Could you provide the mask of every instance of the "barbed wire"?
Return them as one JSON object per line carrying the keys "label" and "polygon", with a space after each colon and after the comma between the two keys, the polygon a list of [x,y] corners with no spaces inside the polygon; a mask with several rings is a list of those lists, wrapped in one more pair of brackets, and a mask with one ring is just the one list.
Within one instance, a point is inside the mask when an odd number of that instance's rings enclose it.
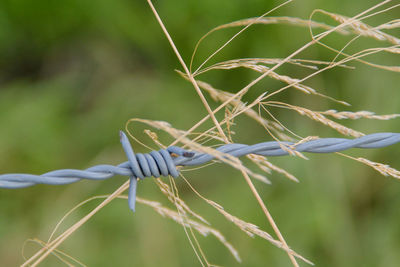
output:
{"label": "barbed wire", "polygon": [[[101,180],[108,179],[116,175],[130,176],[130,184],[128,196],[128,202],[131,210],[135,210],[137,180],[149,177],[157,177],[170,175],[175,178],[180,176],[176,166],[191,166],[204,164],[215,159],[214,155],[193,151],[189,151],[179,147],[173,146],[146,154],[138,153],[135,154],[129,141],[125,133],[120,130],[120,140],[128,160],[116,166],[112,165],[98,165],[85,170],[67,169],[57,170],[45,173],[41,175],[25,174],[6,174],[0,175],[0,188],[7,188],[11,189],[28,187],[38,184],[60,185],[73,183],[83,179],[92,180]],[[218,151],[236,157],[252,154],[267,156],[282,156],[290,154],[291,151],[317,153],[330,153],[337,152],[353,148],[361,148],[365,149],[374,148],[379,148],[391,145],[400,142],[400,133],[376,133],[353,139],[339,138],[323,138],[300,143],[273,141],[265,142],[252,145],[238,144],[226,144],[215,149]]]}

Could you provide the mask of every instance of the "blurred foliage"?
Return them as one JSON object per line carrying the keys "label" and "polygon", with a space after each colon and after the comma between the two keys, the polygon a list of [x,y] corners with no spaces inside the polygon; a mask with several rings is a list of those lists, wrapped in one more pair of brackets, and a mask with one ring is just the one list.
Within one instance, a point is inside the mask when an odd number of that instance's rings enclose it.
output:
{"label": "blurred foliage", "polygon": [[[126,121],[133,117],[168,121],[178,128],[187,129],[207,114],[190,84],[182,80],[173,70],[181,68],[145,1],[123,0],[108,1],[68,0],[64,1],[44,0],[1,0],[0,5],[0,126],[0,164],[2,173],[17,172],[40,173],[59,168],[85,168],[98,163],[118,163],[125,160],[118,138],[118,130],[123,129]],[[310,161],[289,157],[272,160],[301,179],[298,185],[275,173],[271,174],[272,186],[256,184],[276,221],[291,247],[320,266],[398,266],[400,243],[399,182],[380,175],[370,168],[335,155],[310,155]],[[148,207],[139,206],[134,216],[128,209],[126,200],[115,200],[63,243],[60,249],[90,266],[188,266],[199,265],[181,226],[161,217]],[[22,263],[21,249],[26,239],[35,237],[45,241],[58,221],[71,207],[92,196],[112,193],[125,179],[117,178],[103,182],[85,182],[57,187],[44,185],[18,190],[0,190],[0,266],[14,266]],[[197,40],[211,28],[231,21],[260,15],[282,2],[257,0],[241,1],[181,1],[173,0],[154,3],[187,63]],[[306,82],[324,93],[351,103],[350,111],[371,110],[379,114],[399,113],[399,75],[354,63],[355,70],[334,68]],[[222,164],[191,172],[185,175],[201,193],[224,206],[228,211],[273,233],[246,184],[238,172]],[[250,57],[285,57],[311,39],[308,29],[281,25],[255,25],[229,45],[215,60]],[[263,240],[249,238],[196,197],[184,183],[178,180],[181,197],[194,209],[211,221],[238,250],[243,260],[243,266],[289,266],[288,255]],[[307,18],[314,8],[321,8],[350,17],[372,6],[376,1],[310,1],[294,1],[270,15]],[[337,136],[335,132],[290,112],[273,109],[275,116],[291,129],[302,135]],[[235,92],[257,75],[247,71],[218,71],[205,77],[218,88]],[[275,99],[319,110],[344,108],[332,102],[291,91],[280,95]],[[228,251],[212,237],[198,237],[205,252],[211,262],[226,266],[238,266]],[[271,139],[266,131],[245,118],[238,118],[235,140],[248,143]],[[398,146],[374,151],[351,151],[352,155],[364,156],[400,168]],[[200,47],[195,66],[238,30],[232,29],[212,34]],[[399,131],[398,122],[360,121],[343,123],[365,132]],[[154,183],[150,179],[140,184],[138,194],[144,198],[166,202]],[[335,55],[322,47],[312,47],[299,57],[332,60]],[[249,100],[281,84],[266,78],[246,96]],[[63,229],[89,212],[98,203],[94,201],[75,212],[63,225]],[[284,66],[278,71],[295,77],[304,77],[304,70]],[[386,21],[397,18],[395,11],[389,11],[366,22]],[[389,66],[399,62],[393,56],[380,54],[375,58]],[[328,41],[336,48],[341,48],[347,39],[335,34]],[[63,264],[51,256],[40,266],[57,266]],[[134,136],[149,143],[139,126],[134,126]],[[39,249],[39,245],[28,243],[25,256],[29,256]],[[135,144],[135,150],[145,151],[143,147]]]}

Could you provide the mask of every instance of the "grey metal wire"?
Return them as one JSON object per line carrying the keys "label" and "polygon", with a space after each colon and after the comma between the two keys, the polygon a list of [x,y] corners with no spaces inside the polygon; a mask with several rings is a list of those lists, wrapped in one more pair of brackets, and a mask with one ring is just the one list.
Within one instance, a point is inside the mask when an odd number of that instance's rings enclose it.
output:
{"label": "grey metal wire", "polygon": [[[120,130],[120,140],[128,160],[116,166],[110,165],[98,165],[85,170],[65,169],[52,171],[41,175],[23,174],[6,174],[0,175],[0,188],[21,188],[39,184],[61,185],[73,183],[83,179],[94,180],[102,180],[110,178],[116,175],[130,176],[130,182],[128,203],[131,210],[135,211],[135,206],[137,179],[143,179],[149,177],[171,176],[176,177],[180,176],[175,166],[188,166],[201,165],[216,158],[210,154],[188,151],[179,147],[173,146],[157,151],[152,151],[148,154],[134,153],[127,136]],[[235,157],[239,157],[250,154],[255,154],[265,156],[281,156],[289,154],[288,150],[281,147],[290,145],[292,150],[300,152],[323,153],[330,153],[337,152],[353,148],[378,148],[388,146],[400,142],[400,133],[376,133],[354,139],[338,138],[324,138],[297,144],[290,142],[280,142],[274,141],[259,143],[254,145],[236,144],[226,144],[215,149]],[[172,154],[179,155],[173,158]]]}

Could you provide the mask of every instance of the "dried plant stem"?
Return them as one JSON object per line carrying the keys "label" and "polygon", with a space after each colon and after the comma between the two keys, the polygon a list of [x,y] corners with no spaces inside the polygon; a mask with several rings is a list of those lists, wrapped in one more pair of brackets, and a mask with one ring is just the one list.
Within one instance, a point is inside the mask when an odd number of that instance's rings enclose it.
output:
{"label": "dried plant stem", "polygon": [[[86,265],[75,258],[60,250],[56,249],[52,252],[52,256],[53,255],[63,263],[68,266],[74,266],[72,267],[79,266],[87,267],[87,265]],[[43,241],[36,238],[32,239],[25,240],[24,247],[28,244],[28,242],[33,243],[39,244],[42,247],[46,246],[47,243]],[[74,262],[76,264],[71,263],[70,261]],[[24,255],[24,252],[23,252],[21,253]],[[24,251],[24,248],[23,247],[23,251]],[[24,259],[26,260],[25,256]]]}
{"label": "dried plant stem", "polygon": [[95,208],[91,212],[81,219],[67,230],[64,232],[50,243],[45,246],[29,259],[22,264],[21,267],[32,266],[32,267],[36,266],[41,262],[51,253],[63,242],[74,232],[78,229],[100,210],[114,199],[121,195],[129,186],[129,179],[115,191],[110,195]]}
{"label": "dried plant stem", "polygon": [[[153,5],[151,1],[152,0],[147,0],[148,3],[158,22],[169,42],[177,57],[181,64],[184,69],[185,72],[188,76],[190,81],[193,85],[200,98],[208,113],[217,128],[219,133],[220,133],[221,137],[225,136],[223,130],[219,124],[215,116],[207,102],[202,92],[196,82],[193,76],[190,72],[185,63],[174,43],[170,35]],[[225,140],[228,141],[228,139]]]}
{"label": "dried plant stem", "polygon": [[290,249],[287,244],[284,238],[275,222],[273,218],[259,194],[253,183],[248,175],[245,171],[241,171],[244,177],[252,192],[263,211],[278,238],[282,243],[285,247],[289,257],[293,265],[294,266],[299,267],[299,266],[293,254],[288,251]]}

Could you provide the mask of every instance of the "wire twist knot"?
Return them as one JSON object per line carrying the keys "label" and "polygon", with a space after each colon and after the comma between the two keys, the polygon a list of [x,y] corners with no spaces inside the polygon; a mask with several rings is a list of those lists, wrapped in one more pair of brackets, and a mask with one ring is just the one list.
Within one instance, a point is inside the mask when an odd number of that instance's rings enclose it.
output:
{"label": "wire twist knot", "polygon": [[128,159],[129,166],[132,173],[130,176],[130,184],[128,198],[129,206],[133,212],[135,210],[137,178],[143,179],[147,177],[157,177],[170,175],[175,178],[179,176],[179,173],[176,167],[175,163],[171,154],[175,154],[184,157],[191,157],[195,154],[175,146],[171,146],[166,149],[162,149],[157,151],[152,151],[147,154],[143,154],[139,153],[135,154],[129,141],[125,133],[120,130],[120,140],[123,148]]}

